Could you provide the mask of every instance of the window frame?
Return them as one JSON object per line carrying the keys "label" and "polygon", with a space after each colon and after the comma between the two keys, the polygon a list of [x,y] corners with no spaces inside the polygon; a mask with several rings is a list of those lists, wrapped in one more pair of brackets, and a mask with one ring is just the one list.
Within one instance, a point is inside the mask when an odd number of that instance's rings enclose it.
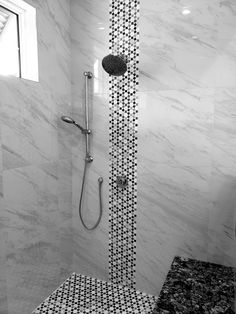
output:
{"label": "window frame", "polygon": [[16,15],[16,20],[17,28],[16,30],[17,34],[17,38],[18,54],[18,65],[19,77],[21,77],[21,55],[20,40],[19,23],[19,15],[15,12],[11,10],[6,7],[5,7],[0,4],[0,8],[2,8],[6,10],[7,11],[8,11],[13,14]]}
{"label": "window frame", "polygon": [[22,0],[0,0],[0,5],[18,16],[18,36],[20,51],[20,55],[19,59],[20,65],[20,77],[28,80],[38,81],[38,58],[37,37],[36,14],[36,9],[32,6]]}

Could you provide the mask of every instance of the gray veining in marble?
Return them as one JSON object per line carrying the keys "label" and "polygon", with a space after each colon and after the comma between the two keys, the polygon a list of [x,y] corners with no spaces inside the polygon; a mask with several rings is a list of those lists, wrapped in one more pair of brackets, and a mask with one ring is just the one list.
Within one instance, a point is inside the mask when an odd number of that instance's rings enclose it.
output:
{"label": "gray veining in marble", "polygon": [[72,258],[72,249],[70,245],[73,241],[72,230],[72,186],[71,182],[72,160],[70,147],[66,140],[69,135],[63,128],[62,124],[59,120],[60,115],[70,107],[71,81],[70,74],[70,39],[69,35],[70,19],[70,0],[50,1],[46,0],[40,1],[31,0],[28,2],[37,8],[38,47],[39,55],[39,75],[40,79],[38,83],[11,77],[0,76],[0,132],[1,136],[0,156],[1,170],[0,168],[1,188],[0,232],[0,314],[8,314],[29,313],[63,280],[71,273]]}
{"label": "gray veining in marble", "polygon": [[[108,276],[108,123],[108,76],[101,68],[101,58],[108,54],[109,10],[109,0],[57,0],[28,0],[37,10],[39,50],[39,83],[32,82],[11,77],[0,77],[0,290],[0,313],[7,314],[29,313],[73,271],[107,280]],[[173,0],[141,0],[140,21],[140,69],[138,151],[137,271],[137,288],[155,295],[160,291],[173,257],[179,255],[235,266],[236,262],[236,248],[234,230],[236,218],[235,181],[235,151],[236,49],[235,20],[236,4],[234,0],[199,1]],[[86,70],[92,71],[95,76],[91,88],[91,126],[94,131],[92,138],[92,152],[95,159],[89,170],[89,175],[84,202],[84,215],[87,222],[91,223],[97,218],[98,210],[97,177],[103,176],[104,215],[101,224],[95,232],[85,232],[78,218],[78,204],[84,152],[84,139],[77,129],[62,123],[59,118],[63,114],[72,114],[78,122],[83,123],[84,80],[82,72]],[[192,12],[186,15],[181,14],[185,8]]]}
{"label": "gray veining in marble", "polygon": [[102,190],[103,206],[103,214],[101,222],[97,229],[91,233],[85,230],[80,221],[78,214],[80,192],[83,172],[85,147],[84,138],[75,130],[77,141],[73,142],[72,151],[73,175],[72,174],[73,202],[73,229],[74,241],[73,248],[74,252],[73,267],[73,271],[87,275],[103,279],[108,281],[108,205],[109,153],[108,142],[109,130],[108,126],[109,120],[108,74],[102,69],[101,62],[102,58],[109,53],[108,37],[109,31],[109,1],[105,0],[90,0],[80,1],[72,0],[71,5],[71,13],[72,63],[72,115],[79,123],[84,124],[84,94],[85,90],[83,72],[90,71],[94,74],[93,80],[89,81],[90,125],[92,130],[91,143],[91,152],[94,158],[93,162],[89,167],[83,203],[83,215],[85,220],[88,225],[92,225],[96,220],[99,214],[98,191],[98,179],[101,175],[104,178]]}
{"label": "gray veining in marble", "polygon": [[[172,1],[156,1],[141,1],[140,22],[140,70],[138,168],[137,281],[137,288],[153,294],[159,293],[174,255],[178,255],[236,267],[236,246],[235,235],[236,211],[235,188],[235,137],[236,133],[235,114],[235,71],[236,67],[235,32],[236,21],[235,17],[236,7],[235,1]],[[188,14],[182,14],[186,9]]]}

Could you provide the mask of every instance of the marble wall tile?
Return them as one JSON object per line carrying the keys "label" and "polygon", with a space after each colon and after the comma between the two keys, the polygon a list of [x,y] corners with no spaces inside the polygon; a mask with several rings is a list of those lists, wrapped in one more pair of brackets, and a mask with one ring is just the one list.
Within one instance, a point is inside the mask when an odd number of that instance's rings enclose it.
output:
{"label": "marble wall tile", "polygon": [[[71,64],[70,41],[70,0],[51,1],[45,0],[41,1],[29,0],[29,3],[37,8],[38,47],[39,57],[39,82],[33,82],[12,77],[0,77],[0,89],[1,97],[0,106],[1,158],[2,162],[1,169],[3,180],[3,189],[4,207],[1,203],[0,216],[0,229],[4,226],[5,242],[4,250],[1,235],[0,252],[4,252],[0,267],[1,295],[6,294],[8,301],[8,313],[14,314],[23,313],[29,313],[71,273],[72,260],[73,256],[72,251],[73,236],[72,231],[72,198],[71,135],[66,130],[60,120],[60,116],[71,107]],[[5,278],[1,274],[4,270]]]}
{"label": "marble wall tile", "polygon": [[3,148],[3,165],[4,169],[8,169],[16,167],[20,167],[32,164],[38,164],[61,159],[67,159],[71,158],[71,154],[70,147],[67,140],[68,134],[61,129],[63,125],[59,120],[61,114],[70,108],[69,104],[64,101],[64,96],[59,107],[57,98],[51,93],[44,93],[41,88],[32,90],[34,96],[30,99],[29,91],[29,86],[25,86],[20,83],[17,85],[17,80],[12,80],[10,84],[4,81],[0,88],[2,92],[1,111],[2,138]]}
{"label": "marble wall tile", "polygon": [[[90,275],[107,280],[108,278],[108,196],[109,184],[108,180],[109,176],[108,161],[109,156],[108,147],[108,138],[109,134],[108,123],[108,95],[95,95],[91,101],[91,127],[92,131],[91,142],[91,153],[95,160],[90,164],[88,168],[83,201],[83,216],[85,221],[88,226],[92,226],[98,218],[99,210],[98,177],[103,177],[102,195],[103,209],[103,214],[101,222],[97,230],[88,232],[82,225],[79,216],[79,205],[80,195],[83,173],[85,149],[84,138],[79,138],[73,149],[73,173],[72,177],[73,203],[73,223],[74,245],[74,253],[73,270],[85,274]],[[79,121],[81,118],[81,112],[74,108],[73,116]]]}
{"label": "marble wall tile", "polygon": [[0,217],[0,313],[5,314],[9,313],[8,312],[7,299],[7,278],[6,273],[7,275],[6,260],[6,251],[7,231],[6,233],[7,217],[1,213],[5,210],[5,207],[3,197],[2,175],[2,170],[1,172],[0,179],[0,210],[1,214]]}
{"label": "marble wall tile", "polygon": [[62,94],[70,96],[71,78],[70,69],[71,71],[70,44],[70,0],[48,1],[45,0],[41,1],[30,0],[29,2],[37,9],[37,25],[38,33],[39,55],[39,72],[40,84],[47,90],[52,89],[54,93]]}
{"label": "marble wall tile", "polygon": [[140,91],[201,87],[230,86],[234,86],[235,68],[235,27],[236,23],[235,14],[236,5],[234,0],[226,1],[218,0],[213,2],[204,0],[196,1],[188,1],[182,0],[178,1],[168,0],[154,1],[156,0],[150,0],[146,1],[141,1],[140,12]]}
{"label": "marble wall tile", "polygon": [[92,130],[91,141],[91,153],[94,159],[88,170],[83,203],[83,215],[86,223],[90,226],[95,223],[99,213],[98,179],[101,175],[104,178],[102,190],[103,195],[103,216],[100,224],[96,230],[88,232],[82,225],[78,215],[79,203],[83,172],[85,151],[85,147],[84,136],[77,130],[72,131],[74,136],[71,142],[72,146],[73,166],[72,184],[73,194],[73,220],[74,250],[73,271],[108,280],[108,243],[109,239],[108,230],[108,180],[109,176],[108,161],[109,156],[108,147],[108,137],[109,133],[108,124],[109,120],[108,81],[108,76],[102,68],[101,63],[103,57],[109,53],[109,1],[105,0],[101,1],[93,0],[79,1],[71,0],[71,32],[72,70],[72,109],[71,113],[76,121],[84,126],[84,107],[85,87],[83,71],[91,71],[94,75],[93,79],[89,80],[90,126]]}
{"label": "marble wall tile", "polygon": [[195,89],[191,90],[173,90],[167,91],[139,93],[139,125],[138,148],[138,201],[137,224],[137,288],[154,294],[158,294],[173,258],[176,254],[207,260],[207,255],[208,233],[207,235],[208,211],[210,205],[208,180],[211,174],[211,160],[210,156],[211,148],[210,136],[212,128],[214,107],[214,89]]}
{"label": "marble wall tile", "polygon": [[[71,189],[66,186],[71,177],[71,172],[67,172],[65,162],[57,165],[53,164],[46,164],[42,165],[38,168],[31,166],[4,171],[3,177],[4,187],[4,194],[6,205],[6,213],[8,217],[8,237],[6,254],[8,275],[7,278],[8,289],[9,311],[16,314],[19,309],[30,312],[43,299],[70,273],[72,262],[72,228],[70,211],[71,207]],[[60,207],[58,195],[64,189],[64,196],[67,201],[66,207]],[[65,194],[66,190],[69,195]]]}
{"label": "marble wall tile", "polygon": [[7,290],[6,263],[6,248],[7,232],[6,233],[7,218],[5,214],[4,216],[5,203],[4,205],[3,192],[2,171],[2,151],[1,146],[2,148],[1,137],[1,129],[0,131],[0,313],[4,314],[8,314],[7,299]]}
{"label": "marble wall tile", "polygon": [[236,267],[235,234],[236,208],[235,203],[235,135],[235,88],[212,88],[210,89],[201,89],[140,92],[139,97],[138,188],[137,261],[137,287],[153,294],[159,293],[174,255],[180,255]]}
{"label": "marble wall tile", "polygon": [[[8,306],[7,289],[6,266],[6,262],[5,257],[0,257],[0,265],[1,269],[0,276],[0,313],[4,314],[8,314]],[[5,252],[3,244],[3,243],[2,239],[0,243],[1,247],[1,255]],[[1,236],[2,238],[2,235]]]}
{"label": "marble wall tile", "polygon": [[212,133],[213,149],[212,153],[213,157],[214,168],[216,172],[225,175],[230,175],[235,176],[235,169],[236,153],[234,149],[236,142],[235,134],[236,130],[235,123],[235,119],[236,114],[235,110],[236,94],[236,87],[232,88],[220,88],[216,90],[214,104],[215,102],[214,128]]}
{"label": "marble wall tile", "polygon": [[95,94],[108,93],[108,75],[102,68],[101,64],[102,58],[109,53],[109,38],[108,40],[109,32],[109,1],[107,0],[98,1],[90,0],[81,1],[71,0],[71,35],[72,47],[71,45],[72,53],[72,97],[73,105],[78,104],[78,95],[84,95],[84,89],[82,79],[82,73],[89,70],[94,73],[93,88],[93,93]]}
{"label": "marble wall tile", "polygon": [[[6,314],[7,298],[9,313],[30,313],[72,270],[103,279],[108,279],[108,133],[108,76],[101,67],[101,60],[108,53],[109,1],[77,0],[41,1],[29,0],[37,9],[40,83],[5,77],[0,78],[0,112],[1,132],[0,169],[3,180],[2,194],[5,203],[1,202],[0,233],[4,230],[4,236],[0,238],[0,300]],[[235,130],[235,88],[221,88],[234,86],[235,68],[235,1],[216,0],[214,4],[209,1],[159,1],[141,1],[140,28],[140,70],[138,172],[137,288],[155,294],[159,292],[173,258],[176,254],[235,266],[235,244],[233,231],[235,219],[235,166],[234,136]],[[85,150],[84,137],[78,130],[60,120],[62,114],[72,115],[76,121],[84,125],[84,82],[83,71],[91,70],[95,76],[90,85],[91,149],[94,161],[89,167],[83,214],[86,222],[91,225],[98,217],[98,177],[103,175],[103,218],[97,230],[92,232],[85,231],[78,217],[78,209]],[[184,9],[192,12],[186,15],[181,14]]]}
{"label": "marble wall tile", "polygon": [[234,195],[235,159],[235,111],[235,55],[235,1],[219,1],[212,2],[203,0],[197,1],[149,1],[141,1],[140,20],[140,85],[139,112],[138,181],[137,287],[153,294],[159,292],[174,255],[182,255],[227,265],[236,266],[235,255],[235,199]]}
{"label": "marble wall tile", "polygon": [[236,182],[235,161],[235,147],[236,141],[235,137],[236,131],[236,112],[235,108],[236,92],[236,88],[221,88],[216,91],[215,96],[215,104],[214,127],[212,134],[212,141],[213,145],[212,154],[213,165],[211,183],[211,194],[213,205],[209,215],[209,242],[208,259],[211,261],[227,265],[236,266],[236,241],[235,237],[236,215],[236,209],[235,186]]}

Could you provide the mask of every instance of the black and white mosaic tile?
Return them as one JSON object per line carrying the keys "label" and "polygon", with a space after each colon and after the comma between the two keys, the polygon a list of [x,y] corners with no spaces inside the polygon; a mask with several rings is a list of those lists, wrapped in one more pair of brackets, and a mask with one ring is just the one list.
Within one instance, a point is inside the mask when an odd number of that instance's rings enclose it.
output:
{"label": "black and white mosaic tile", "polygon": [[101,313],[104,314],[125,314],[129,313],[136,314],[147,314],[152,313],[157,300],[158,299],[150,295],[125,287],[86,276],[74,273],[64,282],[64,283],[41,304],[32,314],[82,314],[86,313],[97,314]]}
{"label": "black and white mosaic tile", "polygon": [[[109,143],[110,164],[109,191],[109,277],[112,282],[125,285],[133,288],[135,284],[136,244],[136,220],[137,198],[137,134],[138,108],[137,95],[138,77],[139,33],[138,27],[139,9],[139,0],[111,0],[110,5],[110,54],[123,56],[127,61],[128,71],[121,77],[110,76],[109,87],[110,92]],[[117,177],[122,176],[127,177],[128,185],[124,188],[120,188],[117,184]]]}

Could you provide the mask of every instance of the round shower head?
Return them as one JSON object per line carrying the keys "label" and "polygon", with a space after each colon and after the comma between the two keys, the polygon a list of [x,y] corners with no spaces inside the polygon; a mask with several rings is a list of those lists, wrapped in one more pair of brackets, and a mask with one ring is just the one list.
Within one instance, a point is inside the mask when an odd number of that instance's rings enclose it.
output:
{"label": "round shower head", "polygon": [[106,56],[105,56],[102,61],[102,65],[105,71],[109,74],[115,76],[120,76],[124,74],[127,70],[127,66],[126,62],[122,56],[114,55],[110,54]]}
{"label": "round shower head", "polygon": [[62,115],[61,120],[67,123],[74,124],[75,124],[75,121],[71,118],[67,116],[63,116]]}

